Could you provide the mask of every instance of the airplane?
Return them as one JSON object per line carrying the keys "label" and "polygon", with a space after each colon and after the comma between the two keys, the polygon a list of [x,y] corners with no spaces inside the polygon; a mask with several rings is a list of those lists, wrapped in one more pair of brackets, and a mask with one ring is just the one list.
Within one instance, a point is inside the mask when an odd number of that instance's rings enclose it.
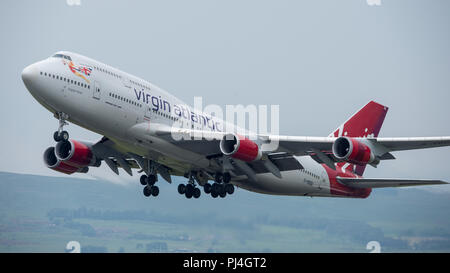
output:
{"label": "airplane", "polygon": [[[374,188],[445,184],[449,183],[440,180],[424,179],[363,178],[363,173],[368,164],[374,168],[382,161],[395,159],[392,152],[417,149],[450,146],[450,137],[404,137],[388,138],[377,137],[389,108],[374,101],[369,102],[326,137],[292,136],[261,134],[252,139],[248,135],[226,130],[224,121],[189,106],[174,96],[149,82],[108,65],[73,52],[60,51],[45,59],[27,66],[22,72],[21,77],[29,93],[58,120],[58,129],[53,135],[56,145],[46,149],[42,157],[48,168],[65,174],[84,173],[104,162],[113,172],[119,175],[119,168],[130,175],[137,168],[145,197],[159,196],[158,176],[172,184],[172,176],[187,177],[187,182],[178,184],[177,192],[189,199],[200,197],[202,190],[214,198],[223,198],[234,193],[236,187],[263,194],[295,196],[324,197],[368,198]],[[104,136],[98,142],[90,142],[71,139],[64,128],[69,122]],[[174,132],[188,137],[174,139]],[[278,143],[270,149],[271,145],[263,145],[272,142]],[[214,135],[213,139],[207,138],[208,134]],[[174,126],[175,122],[183,126]]]}

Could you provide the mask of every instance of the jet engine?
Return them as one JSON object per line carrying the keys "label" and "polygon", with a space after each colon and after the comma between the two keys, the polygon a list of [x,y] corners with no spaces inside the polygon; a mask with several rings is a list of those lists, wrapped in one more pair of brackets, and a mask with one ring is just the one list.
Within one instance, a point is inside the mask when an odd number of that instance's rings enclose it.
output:
{"label": "jet engine", "polygon": [[88,167],[85,166],[81,168],[79,167],[72,166],[58,159],[55,154],[55,147],[50,147],[45,150],[43,157],[44,161],[44,162],[48,168],[53,169],[53,170],[67,174],[72,174],[76,172],[86,173],[88,171]]}
{"label": "jet engine", "polygon": [[257,144],[251,140],[245,137],[235,134],[225,134],[220,142],[220,150],[224,155],[228,155],[234,158],[244,161],[249,162],[260,159],[262,155],[262,153]]}
{"label": "jet engine", "polygon": [[76,167],[95,166],[96,164],[96,159],[91,150],[87,145],[79,141],[71,140],[66,141],[62,141],[58,142],[55,148],[55,154],[57,159],[69,165]]}
{"label": "jet engine", "polygon": [[332,151],[335,157],[340,160],[359,165],[364,165],[372,163],[377,163],[378,160],[367,145],[355,139],[347,137],[340,137],[335,140],[332,147]]}

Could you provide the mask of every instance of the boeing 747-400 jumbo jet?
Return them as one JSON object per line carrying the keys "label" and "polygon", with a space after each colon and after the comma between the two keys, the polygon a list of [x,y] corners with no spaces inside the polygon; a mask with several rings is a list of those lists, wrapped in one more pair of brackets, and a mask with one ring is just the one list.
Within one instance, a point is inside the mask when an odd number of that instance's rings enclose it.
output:
{"label": "boeing 747-400 jumbo jet", "polygon": [[[59,120],[59,128],[54,134],[56,145],[47,149],[43,156],[46,166],[56,171],[68,174],[88,172],[90,167],[99,167],[103,160],[114,173],[119,174],[119,167],[132,176],[132,169],[138,169],[141,174],[140,182],[144,187],[144,196],[157,196],[160,190],[156,184],[159,176],[171,184],[171,176],[185,176],[188,183],[178,185],[178,192],[189,198],[199,198],[201,194],[200,187],[214,198],[233,194],[235,186],[254,192],[279,195],[367,198],[373,188],[442,184],[447,183],[439,180],[382,178],[362,178],[363,173],[367,165],[375,167],[382,161],[396,159],[391,152],[446,146],[450,146],[450,137],[425,137],[379,138],[378,135],[388,108],[372,100],[326,137],[259,135],[255,138],[233,131],[226,131],[225,121],[190,107],[172,95],[144,80],[94,60],[72,52],[61,51],[46,59],[27,66],[22,73],[23,82],[33,97]],[[101,139],[95,143],[70,139],[64,128],[68,121],[102,135]],[[174,137],[174,133],[184,136],[181,140]],[[277,143],[277,145],[263,145],[268,143]]]}

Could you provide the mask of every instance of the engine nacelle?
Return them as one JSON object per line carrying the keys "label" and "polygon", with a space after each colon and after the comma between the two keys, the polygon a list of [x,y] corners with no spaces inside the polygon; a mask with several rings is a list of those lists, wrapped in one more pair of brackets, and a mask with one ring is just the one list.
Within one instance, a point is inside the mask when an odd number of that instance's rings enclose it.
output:
{"label": "engine nacelle", "polygon": [[378,161],[374,154],[373,154],[368,146],[361,142],[355,139],[347,137],[340,137],[335,140],[332,147],[332,151],[334,155],[337,159],[343,160],[355,164],[360,165],[364,165],[372,163],[376,163]]}
{"label": "engine nacelle", "polygon": [[53,169],[53,170],[67,174],[72,174],[76,172],[86,173],[88,171],[88,167],[83,167],[81,168],[70,165],[58,159],[55,154],[55,149],[54,147],[50,147],[45,150],[45,151],[43,156],[44,162],[48,168]]}
{"label": "engine nacelle", "polygon": [[260,159],[262,155],[262,153],[257,144],[251,140],[242,136],[235,134],[226,134],[220,142],[220,150],[224,155],[228,155],[234,158],[244,161],[249,162]]}
{"label": "engine nacelle", "polygon": [[57,159],[69,165],[80,168],[88,166],[96,166],[96,160],[90,148],[85,144],[81,142],[73,140],[69,140],[67,141],[62,141],[58,142],[55,148],[55,154]]}

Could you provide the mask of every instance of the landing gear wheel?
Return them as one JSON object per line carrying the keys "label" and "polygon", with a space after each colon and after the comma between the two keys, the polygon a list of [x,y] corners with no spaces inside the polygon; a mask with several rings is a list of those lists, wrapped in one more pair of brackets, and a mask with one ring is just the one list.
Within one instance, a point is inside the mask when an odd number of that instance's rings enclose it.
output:
{"label": "landing gear wheel", "polygon": [[178,193],[181,194],[185,194],[186,190],[186,186],[183,184],[179,184],[178,187]]}
{"label": "landing gear wheel", "polygon": [[214,191],[213,192],[212,190],[211,195],[213,198],[217,198],[218,197],[218,193]]}
{"label": "landing gear wheel", "polygon": [[197,199],[200,197],[201,193],[200,189],[198,188],[194,188],[193,193],[193,197]]}
{"label": "landing gear wheel", "polygon": [[60,140],[60,136],[58,131],[55,131],[53,137],[55,142],[59,142]]}
{"label": "landing gear wheel", "polygon": [[234,190],[234,185],[230,184],[226,184],[225,187],[225,189],[226,193],[231,195],[232,193],[233,195],[235,188]]}
{"label": "landing gear wheel", "polygon": [[56,142],[64,141],[68,141],[69,139],[69,135],[67,131],[62,131],[60,134],[57,130],[56,133],[55,131],[53,137]]}
{"label": "landing gear wheel", "polygon": [[61,142],[62,141],[68,141],[69,139],[69,133],[66,131],[62,131],[60,135]]}
{"label": "landing gear wheel", "polygon": [[145,186],[146,184],[147,186],[147,176],[146,175],[142,175],[140,178],[140,181],[141,185]]}
{"label": "landing gear wheel", "polygon": [[191,191],[186,191],[185,193],[185,197],[189,199],[192,198],[193,194],[193,192]]}
{"label": "landing gear wheel", "polygon": [[211,184],[207,183],[204,185],[204,192],[207,194],[211,193],[212,188]]}
{"label": "landing gear wheel", "polygon": [[157,186],[152,186],[151,189],[151,195],[155,196],[154,197],[158,196],[159,192],[159,187]]}
{"label": "landing gear wheel", "polygon": [[145,188],[144,186],[143,193],[146,197],[149,197],[151,194],[151,190],[147,185]]}
{"label": "landing gear wheel", "polygon": [[147,179],[147,183],[150,185],[154,185],[156,181],[156,175],[152,174],[150,174]]}
{"label": "landing gear wheel", "polygon": [[220,192],[219,195],[221,198],[225,198],[226,196],[226,192],[224,191],[222,192]]}
{"label": "landing gear wheel", "polygon": [[227,184],[228,183],[231,181],[231,177],[230,173],[227,172],[223,174],[223,182]]}
{"label": "landing gear wheel", "polygon": [[215,176],[214,180],[216,180],[214,181],[218,183],[222,182],[222,174],[220,173],[216,173]]}
{"label": "landing gear wheel", "polygon": [[218,188],[218,191],[217,191],[222,198],[223,193],[224,194],[226,195],[225,185],[221,184],[220,184]]}
{"label": "landing gear wheel", "polygon": [[216,183],[213,183],[211,189],[211,193],[214,192],[218,194],[220,189],[218,188],[220,188],[220,184]]}
{"label": "landing gear wheel", "polygon": [[191,198],[192,198],[194,190],[194,186],[192,184],[188,184],[187,186],[186,184],[185,194],[186,198],[190,199]]}

